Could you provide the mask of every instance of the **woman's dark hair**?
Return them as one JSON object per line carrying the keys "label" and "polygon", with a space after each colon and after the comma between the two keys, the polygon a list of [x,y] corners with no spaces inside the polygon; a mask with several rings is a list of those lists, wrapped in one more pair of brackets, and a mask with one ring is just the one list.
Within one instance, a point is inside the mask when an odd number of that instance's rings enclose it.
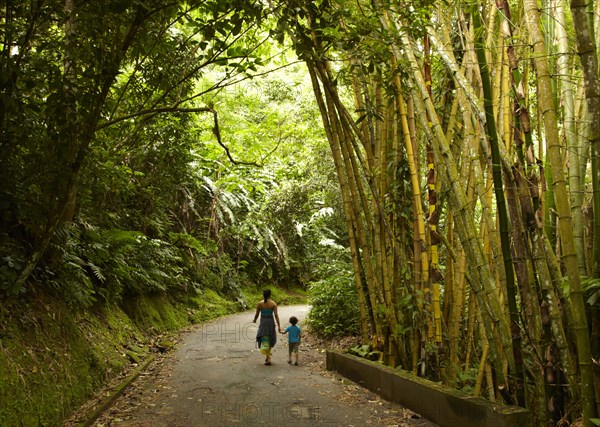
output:
{"label": "woman's dark hair", "polygon": [[270,289],[266,289],[263,292],[263,296],[265,304],[271,296],[271,291]]}
{"label": "woman's dark hair", "polygon": [[290,316],[289,322],[294,326],[298,323],[298,319],[294,316],[292,316],[291,318]]}

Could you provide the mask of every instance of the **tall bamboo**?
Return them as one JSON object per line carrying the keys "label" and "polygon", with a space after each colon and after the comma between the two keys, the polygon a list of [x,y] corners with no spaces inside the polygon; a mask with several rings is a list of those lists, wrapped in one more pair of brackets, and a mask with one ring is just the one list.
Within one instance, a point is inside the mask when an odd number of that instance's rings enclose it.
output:
{"label": "tall bamboo", "polygon": [[[442,9],[438,14],[442,30],[440,38],[443,38],[443,45],[436,41],[438,53],[444,52],[442,56],[449,69],[458,72],[457,77],[463,82],[460,86],[462,90],[457,90],[456,99],[462,110],[464,131],[462,140],[466,150],[462,161],[470,162],[479,157],[479,150],[483,151],[482,155],[486,158],[490,157],[489,149],[486,143],[486,138],[482,138],[480,132],[481,126],[474,121],[478,117],[483,119],[485,124],[485,116],[479,113],[479,109],[483,110],[483,107],[479,108],[475,102],[470,102],[468,96],[475,96],[471,90],[479,85],[479,74],[476,56],[474,52],[474,38],[471,31],[465,32],[465,52],[463,58],[463,66],[459,69],[451,55],[449,48],[453,43],[448,36],[448,30],[444,28],[446,21],[451,15]],[[490,266],[502,265],[502,255],[498,239],[498,234],[492,201],[491,185],[487,187],[484,181],[482,167],[478,162],[473,164],[474,187],[481,203],[483,224],[487,229],[488,249],[492,252],[493,260],[490,260]],[[506,280],[504,268],[494,269],[494,274],[498,276],[499,290],[505,287]],[[508,162],[503,149],[501,151],[502,161],[506,168]],[[437,40],[437,36],[430,35],[432,40]],[[475,115],[473,110],[468,107],[475,107]],[[486,165],[482,166],[487,169]]]}
{"label": "tall bamboo", "polygon": [[506,295],[508,300],[509,314],[511,321],[511,331],[515,364],[514,377],[517,385],[510,387],[511,391],[516,393],[518,405],[525,406],[524,391],[524,380],[519,315],[516,299],[516,290],[514,282],[514,271],[512,263],[511,247],[509,235],[508,215],[502,180],[502,171],[497,130],[493,106],[493,101],[488,68],[485,56],[485,47],[482,42],[482,28],[479,12],[475,11],[472,15],[476,39],[475,43],[484,95],[484,106],[486,113],[486,122],[491,151],[492,170],[500,232],[500,237],[506,277]]}
{"label": "tall bamboo", "polygon": [[586,262],[583,229],[584,225],[582,209],[584,194],[583,184],[580,173],[581,169],[579,151],[580,151],[579,140],[576,134],[575,107],[572,78],[573,74],[570,64],[573,49],[569,46],[569,38],[567,32],[567,20],[565,14],[565,0],[554,0],[554,7],[552,8],[557,24],[555,28],[557,45],[557,67],[558,75],[563,77],[558,82],[560,90],[559,94],[561,99],[563,118],[563,125],[569,166],[568,170],[569,190],[571,205],[571,212],[573,223],[573,230],[580,274],[586,276]]}
{"label": "tall bamboo", "polygon": [[[418,279],[416,285],[422,281],[428,281],[428,254],[426,248],[426,243],[425,224],[423,216],[422,197],[418,174],[417,161],[417,155],[413,148],[413,142],[410,136],[414,134],[410,128],[410,124],[406,104],[402,95],[403,91],[400,78],[397,73],[394,78],[396,103],[401,124],[402,132],[404,139],[404,144],[411,180],[411,185],[413,197],[414,215],[417,232],[414,237],[414,246],[415,258],[418,262],[416,269],[415,274]],[[418,361],[416,348],[413,344],[412,355],[413,353],[412,370],[416,373],[417,365]],[[392,58],[392,65],[396,67],[397,63],[395,58]],[[417,337],[412,337],[415,344],[419,341]]]}
{"label": "tall bamboo", "polygon": [[[435,159],[431,145],[428,143],[426,148],[427,156],[427,186],[429,209],[427,221],[429,228],[429,250],[431,255],[429,268],[431,284],[431,291],[427,286],[425,294],[431,293],[431,303],[433,324],[429,326],[428,338],[434,340],[439,344],[442,340],[441,314],[440,307],[440,284],[441,274],[439,270],[439,256],[438,252],[439,240],[438,229],[439,225],[440,209],[436,189],[436,185],[437,181]],[[431,84],[432,86],[431,76],[430,49],[429,38],[425,34],[424,41],[424,49],[425,57],[423,69],[424,78],[430,97],[432,97]]]}
{"label": "tall bamboo", "polygon": [[[460,108],[462,116],[452,114],[445,132],[446,122],[430,90],[440,81],[427,78],[423,70],[423,50],[410,32],[401,33],[394,5],[373,0],[370,4],[378,15],[383,35],[396,37],[389,39],[390,61],[371,71],[358,55],[349,73],[359,71],[354,92],[358,110],[372,113],[357,125],[340,101],[325,55],[315,54],[314,75],[321,83],[328,124],[337,136],[328,136],[338,147],[339,173],[346,176],[347,217],[354,234],[355,268],[365,276],[363,287],[366,306],[383,315],[373,321],[378,325],[376,335],[391,338],[395,325],[416,326],[402,322],[399,297],[415,289],[399,287],[398,274],[404,250],[400,236],[400,222],[393,214],[397,206],[390,204],[393,177],[387,167],[399,165],[399,143],[403,140],[409,168],[415,217],[414,238],[415,282],[421,284],[431,271],[418,257],[431,255],[424,250],[427,240],[421,203],[420,172],[415,146],[417,140],[429,142],[443,192],[449,198],[448,219],[451,244],[444,243],[448,253],[455,250],[459,255],[447,267],[446,274],[454,274],[443,304],[469,304],[469,315],[479,313],[478,331],[484,333],[489,344],[489,364],[484,358],[480,366],[487,386],[506,381],[507,371],[513,375],[520,360],[515,360],[509,315],[513,315],[512,322],[524,331],[532,349],[528,373],[535,375],[535,392],[527,397],[527,403],[541,415],[544,394],[553,394],[550,387],[544,393],[541,376],[536,375],[536,363],[562,365],[573,399],[577,399],[577,381],[591,378],[586,352],[585,307],[578,278],[583,270],[580,260],[582,235],[570,233],[569,212],[577,213],[576,195],[567,193],[562,171],[564,167],[556,123],[556,105],[551,96],[553,83],[545,57],[547,50],[540,32],[540,16],[532,17],[535,0],[527,0],[527,28],[532,36],[538,80],[537,103],[531,103],[532,120],[538,127],[531,131],[528,100],[535,93],[526,87],[528,62],[518,62],[515,50],[522,41],[522,32],[513,37],[512,31],[525,28],[516,21],[512,28],[507,1],[486,2],[483,13],[507,12],[494,18],[503,24],[503,36],[480,65],[497,63],[493,88],[481,88],[480,72],[467,64],[474,64],[473,27],[459,19],[457,28],[447,15],[431,21],[463,32],[450,41],[451,32],[442,30],[439,36],[430,28],[435,57],[441,59],[456,84],[444,96],[444,105]],[[552,185],[549,189],[556,191],[560,228],[560,260],[569,278],[570,294],[562,295],[568,308],[566,322],[561,318],[557,285],[560,280],[560,271],[550,252],[542,252],[544,237],[539,211],[538,167],[535,151],[548,154]],[[444,312],[449,340],[448,363],[472,363],[470,336],[458,341],[464,325],[472,332],[475,323],[461,318],[461,308],[445,305]],[[570,147],[578,148],[567,137],[581,134],[585,123],[577,103],[564,101],[573,96],[569,86],[560,84],[560,93],[566,109],[564,134]],[[512,252],[500,246],[493,200],[499,201],[502,195],[508,200],[508,210],[513,226]],[[513,257],[520,291],[512,296],[503,291],[505,281],[513,279],[514,273],[504,274],[501,257],[513,266],[504,254]],[[573,64],[567,60],[568,46],[563,32],[557,65],[559,74],[573,73]],[[585,164],[583,160],[569,177],[570,190],[579,191],[583,186]],[[488,171],[504,173],[506,196],[496,179],[494,200],[488,187],[494,174]],[[578,364],[570,357],[566,332],[567,327],[576,337]],[[381,89],[389,70],[396,92],[392,103]],[[546,357],[548,352],[542,351],[541,326],[548,325],[546,317],[550,318],[551,329],[545,328],[543,348],[555,348],[560,359]],[[502,138],[495,141],[481,133],[485,126],[494,138],[499,131],[490,129],[495,120],[501,127]],[[514,300],[506,310],[506,297],[520,300],[521,318],[515,320]],[[489,47],[496,41],[497,27],[490,24],[485,45]],[[460,53],[466,60],[460,64],[453,57],[457,40],[463,43]],[[589,397],[583,384],[582,393],[585,417],[589,418]],[[413,102],[420,127],[416,129],[408,116]],[[534,147],[532,135],[537,131],[539,145]],[[481,212],[482,221],[477,225],[472,218]],[[460,288],[465,279],[470,287],[461,293]],[[495,378],[491,378],[489,365],[493,366]],[[345,52],[353,56],[362,49]],[[429,189],[437,192],[439,187],[432,185]],[[418,357],[416,345],[411,354]],[[391,355],[394,346],[385,349]]]}
{"label": "tall bamboo", "polygon": [[339,181],[345,215],[346,227],[348,233],[351,253],[351,257],[353,264],[355,286],[358,294],[361,325],[361,337],[363,342],[367,342],[369,338],[369,323],[375,332],[376,325],[368,314],[363,282],[362,277],[363,268],[359,261],[360,257],[359,246],[355,230],[355,219],[353,213],[346,176],[343,171],[343,163],[336,132],[337,127],[332,126],[329,122],[329,115],[323,99],[323,95],[314,69],[309,62],[307,66],[310,75],[317,104],[320,110],[323,123],[328,139]]}
{"label": "tall bamboo", "polygon": [[[357,146],[354,136],[361,137],[362,133],[357,128],[346,109],[341,102],[333,83],[333,78],[327,64],[315,61],[315,65],[320,79],[323,84],[330,111],[338,110],[341,129],[343,136],[341,149],[347,171],[347,175],[355,178],[348,181],[352,189],[350,194],[357,194],[362,202],[362,211],[358,210],[354,217],[359,217],[361,211],[364,216],[369,230],[377,232],[381,229],[387,237],[391,237],[391,230],[385,216],[377,188],[374,184],[372,179],[373,175],[367,167],[369,159],[365,160],[361,154],[361,149]],[[390,335],[390,331],[396,331],[400,314],[395,311],[391,282],[384,280],[381,274],[382,267],[381,260],[385,259],[381,254],[379,240],[370,240],[371,244],[368,244],[368,239],[360,233],[357,233],[362,242],[363,252],[363,262],[367,267],[367,283],[371,283],[379,301],[373,305],[373,310],[377,309],[376,314],[381,312],[382,317],[375,316],[375,323],[384,322],[379,325],[379,334],[376,336],[382,339],[375,344],[380,345],[387,339],[391,339],[395,349],[400,347],[396,335]],[[370,204],[365,194],[361,178],[361,172],[368,174],[365,180],[370,190],[369,194],[373,203],[373,208],[378,217],[375,222],[369,208]],[[369,132],[369,137],[374,138],[375,132]],[[369,142],[363,141],[363,146]],[[398,258],[396,253],[393,258]],[[401,357],[405,357],[402,351]],[[356,161],[360,162],[361,168]],[[356,210],[358,205],[354,204]]]}
{"label": "tall bamboo", "polygon": [[[581,60],[586,100],[591,123],[600,123],[600,85],[597,47],[595,43],[593,22],[588,15],[588,3],[584,0],[571,0],[570,5],[575,31],[577,46],[577,52]],[[593,277],[600,277],[600,220],[597,220],[600,216],[600,129],[596,126],[592,126],[589,137],[591,152],[591,183],[593,192],[592,201],[595,220],[593,232],[593,252],[592,267]]]}
{"label": "tall bamboo", "polygon": [[533,59],[538,79],[538,101],[542,114],[550,161],[554,180],[552,184],[556,193],[556,205],[559,219],[562,256],[569,282],[570,295],[567,301],[571,306],[573,321],[572,329],[575,335],[581,381],[581,393],[584,421],[586,427],[592,425],[590,419],[594,417],[596,412],[589,334],[585,313],[585,305],[580,280],[578,263],[575,248],[571,221],[569,198],[566,187],[562,166],[564,162],[558,133],[556,114],[551,96],[552,92],[551,87],[549,69],[545,53],[544,40],[539,26],[540,22],[539,9],[535,0],[525,0],[525,13],[532,42],[534,55]]}
{"label": "tall bamboo", "polygon": [[[507,334],[508,328],[500,300],[495,287],[495,282],[488,265],[484,260],[483,252],[480,245],[472,246],[470,241],[476,241],[476,237],[467,237],[475,228],[471,218],[457,216],[457,231],[462,229],[461,239],[470,259],[470,263],[477,262],[485,263],[486,267],[473,273],[483,273],[483,277],[474,280],[484,285],[482,289],[473,289],[480,305],[484,311],[484,323],[488,315],[497,326],[500,340],[495,343],[491,338],[490,343],[492,348],[491,355],[497,356],[502,353],[512,373],[516,371],[512,351],[512,341]],[[432,41],[441,47],[436,51],[449,67],[455,80],[464,92],[465,96],[481,123],[486,124],[486,117],[478,99],[474,94],[471,86],[456,64],[455,60],[450,57],[452,53],[442,48],[440,43],[432,37]],[[445,147],[445,140],[440,136],[435,140],[441,142],[440,149],[440,154],[445,158],[444,162],[447,166],[445,170],[448,174],[448,181],[454,184],[458,182],[453,165],[451,153]],[[463,212],[465,204],[464,196],[457,187],[450,195],[456,197],[454,209],[458,212]],[[491,314],[488,303],[495,307],[495,314]],[[485,330],[489,333],[495,331],[488,326]],[[484,291],[485,299],[481,299],[480,291]],[[496,359],[496,370],[502,370],[498,364]],[[426,95],[418,95],[427,101]],[[430,104],[426,101],[425,106],[430,109]],[[404,43],[411,44],[407,39]],[[407,48],[406,53],[412,52]],[[430,29],[430,36],[434,31]],[[497,350],[493,345],[498,345]],[[499,375],[502,380],[504,375]],[[415,75],[418,81],[419,76]],[[422,84],[418,83],[417,88]],[[432,128],[437,132],[436,127]],[[415,60],[411,58],[411,62]]]}
{"label": "tall bamboo", "polygon": [[495,284],[488,265],[483,256],[483,250],[474,232],[476,228],[472,218],[466,214],[467,201],[460,183],[455,161],[439,124],[434,116],[435,111],[429,97],[417,63],[411,48],[410,42],[404,35],[405,53],[414,70],[415,88],[414,101],[423,111],[427,111],[434,122],[429,134],[427,123],[423,123],[423,129],[436,144],[434,144],[434,153],[446,166],[445,170],[450,187],[451,201],[457,213],[457,231],[470,260],[474,278],[470,283],[473,291],[483,311],[483,319],[486,324],[486,333],[490,334],[490,340],[491,354],[495,356],[494,362],[497,366],[497,374],[502,382],[505,378],[498,357],[502,354],[506,359],[514,372],[514,358],[511,350],[512,345],[502,307],[495,291]]}

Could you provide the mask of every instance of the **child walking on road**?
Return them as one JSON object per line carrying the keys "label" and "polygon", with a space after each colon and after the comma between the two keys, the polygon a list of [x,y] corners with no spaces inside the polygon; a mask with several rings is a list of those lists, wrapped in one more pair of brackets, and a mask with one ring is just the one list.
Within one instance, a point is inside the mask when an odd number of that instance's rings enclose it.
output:
{"label": "child walking on road", "polygon": [[301,330],[299,326],[297,326],[298,320],[294,315],[288,321],[292,324],[286,327],[283,334],[288,334],[288,342],[289,348],[288,363],[292,364],[292,352],[294,355],[294,365],[298,367],[298,359],[299,347],[301,340]]}

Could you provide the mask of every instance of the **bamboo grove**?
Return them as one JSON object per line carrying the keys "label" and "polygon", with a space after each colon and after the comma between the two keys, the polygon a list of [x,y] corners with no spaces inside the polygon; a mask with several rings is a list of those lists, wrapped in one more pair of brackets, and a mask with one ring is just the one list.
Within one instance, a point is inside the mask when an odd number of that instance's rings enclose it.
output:
{"label": "bamboo grove", "polygon": [[552,0],[437,2],[360,1],[298,2],[279,12],[279,25],[288,30],[300,58],[307,64],[339,178],[360,306],[362,339],[381,351],[384,362],[424,376],[493,400],[529,407],[537,425],[563,425],[580,418],[587,427],[597,418],[600,401],[600,315],[597,297],[600,268],[599,221],[593,221],[600,210],[598,159],[599,90],[597,60],[598,2]]}

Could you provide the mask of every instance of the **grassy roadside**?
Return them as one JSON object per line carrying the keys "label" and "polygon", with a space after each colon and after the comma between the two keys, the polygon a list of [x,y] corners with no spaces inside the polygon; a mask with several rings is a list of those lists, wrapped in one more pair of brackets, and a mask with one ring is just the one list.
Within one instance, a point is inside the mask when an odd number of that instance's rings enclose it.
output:
{"label": "grassy roadside", "polygon": [[[209,289],[200,295],[180,297],[176,300],[163,295],[128,299],[118,305],[110,304],[100,305],[93,309],[76,311],[68,307],[60,300],[44,294],[31,295],[26,301],[16,304],[0,303],[0,426],[58,426],[102,386],[133,365],[141,363],[153,353],[169,348],[169,336],[185,326],[251,308],[262,296],[262,288],[249,287],[242,290],[242,295],[234,300]],[[272,288],[275,301],[284,305],[306,302],[307,297],[304,291]]]}

